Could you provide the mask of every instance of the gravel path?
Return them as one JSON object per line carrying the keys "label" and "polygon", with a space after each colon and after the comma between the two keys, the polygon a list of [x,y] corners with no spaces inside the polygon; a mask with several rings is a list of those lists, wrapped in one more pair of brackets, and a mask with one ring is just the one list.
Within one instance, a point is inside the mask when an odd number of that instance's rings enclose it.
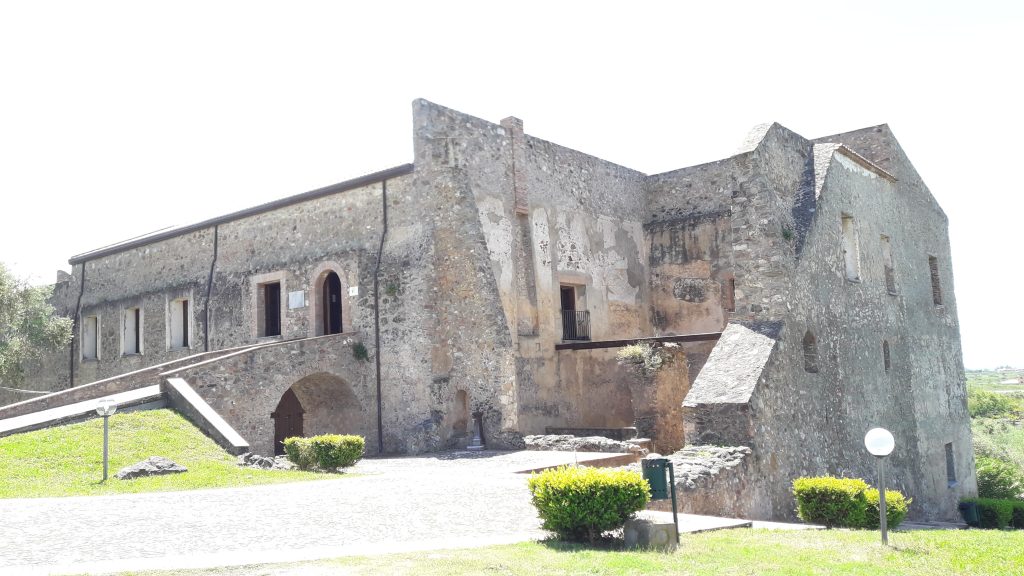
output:
{"label": "gravel path", "polygon": [[603,455],[542,452],[460,452],[421,457],[370,459],[360,462],[352,471],[365,475],[341,479],[239,488],[110,496],[0,500],[0,574],[22,574],[33,566],[44,572],[71,565],[88,568],[181,567],[194,563],[209,565],[236,563],[243,559],[318,557],[348,553],[373,553],[422,547],[441,547],[446,542],[477,542],[526,540],[543,536],[526,487],[526,476],[515,471]]}

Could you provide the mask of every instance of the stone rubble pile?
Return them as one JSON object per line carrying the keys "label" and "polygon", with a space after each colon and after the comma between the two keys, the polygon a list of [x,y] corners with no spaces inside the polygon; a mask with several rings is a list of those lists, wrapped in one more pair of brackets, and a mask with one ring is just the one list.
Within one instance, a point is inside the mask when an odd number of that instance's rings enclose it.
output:
{"label": "stone rubble pile", "polygon": [[116,473],[115,477],[121,480],[125,480],[140,477],[160,475],[186,472],[188,469],[166,458],[158,456],[153,456],[145,460],[123,468]]}
{"label": "stone rubble pile", "polygon": [[524,438],[527,450],[550,451],[569,451],[619,453],[626,453],[646,455],[648,451],[633,441],[619,441],[599,436],[578,437],[571,435],[531,435]]}
{"label": "stone rubble pile", "polygon": [[282,455],[273,457],[261,456],[257,454],[247,452],[237,456],[237,462],[238,466],[269,470],[287,470],[296,469],[295,465],[288,460],[286,456]]}

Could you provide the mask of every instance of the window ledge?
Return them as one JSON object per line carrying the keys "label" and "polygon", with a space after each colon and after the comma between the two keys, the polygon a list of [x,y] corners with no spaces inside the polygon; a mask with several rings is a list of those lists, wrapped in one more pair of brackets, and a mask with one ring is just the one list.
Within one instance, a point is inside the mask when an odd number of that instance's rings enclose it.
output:
{"label": "window ledge", "polygon": [[84,364],[89,363],[97,363],[99,362],[99,358],[83,358],[79,361]]}
{"label": "window ledge", "polygon": [[863,281],[859,278],[852,278],[846,277],[845,279],[847,282],[859,284]]}
{"label": "window ledge", "polygon": [[139,356],[143,356],[143,353],[122,353],[121,357],[128,357]]}
{"label": "window ledge", "polygon": [[887,294],[891,296],[898,296],[899,294],[898,292],[892,291],[888,291],[887,289]]}

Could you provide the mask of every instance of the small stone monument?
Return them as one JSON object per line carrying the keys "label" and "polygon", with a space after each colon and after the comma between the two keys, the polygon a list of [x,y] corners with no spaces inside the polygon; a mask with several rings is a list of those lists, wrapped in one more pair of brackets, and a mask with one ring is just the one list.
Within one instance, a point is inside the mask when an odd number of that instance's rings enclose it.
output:
{"label": "small stone monument", "polygon": [[467,450],[474,451],[481,451],[485,449],[485,446],[483,441],[482,426],[482,412],[477,412],[473,414],[473,435],[467,448]]}
{"label": "small stone monument", "polygon": [[677,539],[674,533],[676,529],[675,523],[671,522],[656,521],[648,518],[633,518],[626,521],[623,533],[626,548],[641,548],[666,551],[673,551],[678,547]]}

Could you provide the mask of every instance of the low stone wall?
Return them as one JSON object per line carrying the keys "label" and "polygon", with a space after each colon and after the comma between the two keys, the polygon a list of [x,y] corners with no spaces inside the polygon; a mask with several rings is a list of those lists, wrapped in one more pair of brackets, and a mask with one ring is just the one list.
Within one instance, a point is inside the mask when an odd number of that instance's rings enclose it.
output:
{"label": "low stone wall", "polygon": [[[761,510],[761,502],[767,501],[758,494],[759,490],[753,470],[753,459],[749,447],[687,446],[681,450],[665,457],[671,461],[675,473],[678,511],[684,513],[752,519],[768,519],[771,510]],[[654,510],[671,511],[672,501],[668,499],[650,502],[648,508]],[[641,466],[638,462],[627,468],[640,471]]]}

